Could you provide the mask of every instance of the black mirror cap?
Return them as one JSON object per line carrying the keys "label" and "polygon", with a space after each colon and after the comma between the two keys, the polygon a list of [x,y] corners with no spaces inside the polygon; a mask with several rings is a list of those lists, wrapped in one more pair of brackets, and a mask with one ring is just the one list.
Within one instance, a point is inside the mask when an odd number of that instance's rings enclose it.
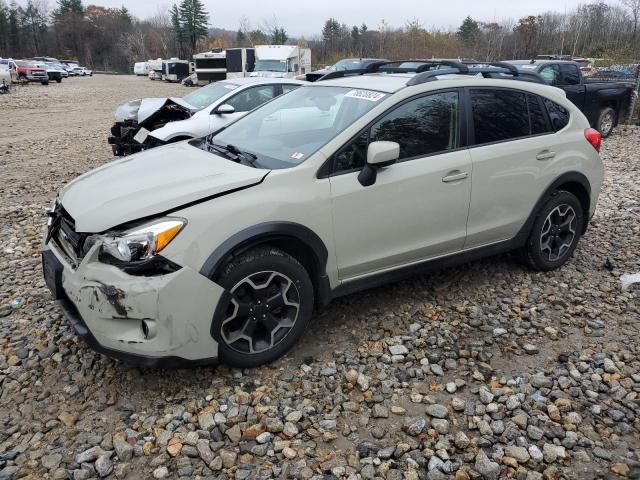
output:
{"label": "black mirror cap", "polygon": [[371,165],[366,164],[361,171],[357,177],[359,182],[363,187],[367,187],[372,185],[376,182],[377,176],[377,168]]}

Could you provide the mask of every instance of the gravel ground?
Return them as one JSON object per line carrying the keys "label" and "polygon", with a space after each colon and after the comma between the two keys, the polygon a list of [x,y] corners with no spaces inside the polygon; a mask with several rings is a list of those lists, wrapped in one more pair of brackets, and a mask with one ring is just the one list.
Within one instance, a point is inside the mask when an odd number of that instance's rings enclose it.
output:
{"label": "gravel ground", "polygon": [[288,356],[270,365],[245,371],[217,367],[167,371],[133,368],[95,353],[74,335],[50,298],[41,276],[39,258],[45,211],[56,191],[72,178],[113,158],[105,139],[117,104],[137,97],[181,95],[188,89],[141,78],[99,76],[64,80],[62,84],[24,86],[0,98],[0,272],[0,479],[175,478],[302,478],[477,479],[640,478],[640,284],[622,290],[621,275],[640,273],[640,129],[620,129],[602,146],[607,181],[592,225],[570,263],[559,271],[542,274],[526,270],[508,256],[497,257],[343,298],[319,313],[303,341]]}

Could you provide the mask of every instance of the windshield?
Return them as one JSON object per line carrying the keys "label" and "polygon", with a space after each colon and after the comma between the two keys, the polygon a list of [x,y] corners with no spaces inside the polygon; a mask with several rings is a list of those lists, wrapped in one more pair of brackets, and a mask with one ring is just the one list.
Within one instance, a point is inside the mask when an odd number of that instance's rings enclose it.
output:
{"label": "windshield", "polygon": [[37,65],[35,63],[26,61],[16,61],[16,64],[20,67],[37,67]]}
{"label": "windshield", "polygon": [[299,88],[268,103],[230,125],[208,140],[221,145],[231,145],[241,152],[247,152],[256,156],[256,164],[261,167],[272,169],[288,168],[302,163],[328,142],[377,105],[387,95],[377,91],[336,87],[308,87]]}
{"label": "windshield", "polygon": [[345,59],[340,61],[339,61],[330,67],[329,70],[334,71],[340,71],[347,70],[358,69],[362,68],[362,61],[358,59]]}
{"label": "windshield", "polygon": [[226,82],[218,82],[214,83],[211,83],[183,97],[183,100],[189,104],[199,109],[203,108],[210,105],[231,91],[237,89],[238,85]]}
{"label": "windshield", "polygon": [[287,72],[287,66],[285,61],[275,60],[257,60],[255,64],[255,71],[283,72]]}

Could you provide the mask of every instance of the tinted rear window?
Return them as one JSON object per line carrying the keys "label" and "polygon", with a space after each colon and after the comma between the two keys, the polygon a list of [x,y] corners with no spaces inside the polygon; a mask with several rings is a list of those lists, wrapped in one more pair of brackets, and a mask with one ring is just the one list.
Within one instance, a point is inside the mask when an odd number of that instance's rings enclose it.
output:
{"label": "tinted rear window", "polygon": [[475,140],[475,144],[483,144],[508,140],[528,136],[530,132],[527,103],[525,93],[509,90],[471,89],[471,95]]}
{"label": "tinted rear window", "polygon": [[543,98],[543,102],[547,110],[552,127],[553,127],[553,131],[557,132],[567,126],[570,118],[569,113],[565,108],[558,104],[548,99]]}

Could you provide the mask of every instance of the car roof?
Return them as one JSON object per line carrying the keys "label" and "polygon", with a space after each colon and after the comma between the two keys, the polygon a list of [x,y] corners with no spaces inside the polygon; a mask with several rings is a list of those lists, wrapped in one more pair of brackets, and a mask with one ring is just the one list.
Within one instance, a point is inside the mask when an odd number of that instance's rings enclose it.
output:
{"label": "car roof", "polygon": [[[558,88],[550,86],[546,83],[538,83],[529,81],[517,80],[507,76],[503,78],[485,78],[479,75],[444,74],[433,78],[438,79],[417,84],[419,86],[425,87],[424,91],[470,86],[505,88],[513,88],[543,95],[552,98],[566,98],[564,91]],[[333,86],[358,89],[372,90],[392,94],[408,87],[407,82],[414,77],[416,73],[375,73],[371,74],[349,76],[309,83],[308,86],[313,88]]]}
{"label": "car roof", "polygon": [[414,76],[414,74],[372,74],[348,76],[317,82],[310,84],[318,87],[327,86],[334,86],[350,88],[356,88],[374,90],[387,93],[393,93],[405,87],[408,80]]}
{"label": "car roof", "polygon": [[249,84],[298,84],[302,85],[308,83],[308,82],[303,81],[290,78],[280,78],[258,77],[242,77],[238,78],[223,80],[222,82],[234,84],[242,86]]}

